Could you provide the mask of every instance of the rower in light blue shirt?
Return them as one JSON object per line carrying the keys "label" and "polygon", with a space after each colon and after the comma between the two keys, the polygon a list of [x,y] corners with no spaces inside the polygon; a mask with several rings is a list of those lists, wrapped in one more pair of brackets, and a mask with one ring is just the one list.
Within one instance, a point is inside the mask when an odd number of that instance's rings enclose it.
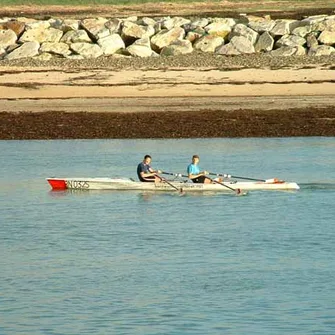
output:
{"label": "rower in light blue shirt", "polygon": [[207,171],[200,171],[198,164],[200,160],[199,156],[197,155],[193,155],[192,159],[192,163],[188,165],[187,170],[188,178],[189,178],[195,183],[211,183],[211,179],[205,176],[209,174]]}

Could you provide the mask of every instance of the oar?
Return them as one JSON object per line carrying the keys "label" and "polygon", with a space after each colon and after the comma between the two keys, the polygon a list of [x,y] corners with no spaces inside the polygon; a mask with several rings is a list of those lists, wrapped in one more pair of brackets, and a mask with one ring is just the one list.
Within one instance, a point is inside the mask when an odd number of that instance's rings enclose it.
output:
{"label": "oar", "polygon": [[222,174],[214,173],[210,172],[209,175],[216,176],[218,176],[226,178],[232,178],[248,180],[253,181],[258,181],[265,182],[268,180],[260,179],[251,178],[247,177],[235,176],[227,174]]}
{"label": "oar", "polygon": [[235,189],[221,182],[217,181],[214,179],[207,177],[209,179],[214,183],[216,183],[225,187],[231,190],[237,194],[235,195],[242,195],[247,193],[244,192],[243,194],[240,188]]}
{"label": "oar", "polygon": [[[235,192],[237,195],[241,194],[245,194],[247,193],[242,193],[241,189],[235,189],[218,181],[215,180],[207,176],[206,177],[214,183],[220,184],[221,185]],[[180,177],[184,177],[188,178],[188,176],[180,174],[176,174],[162,171],[164,172],[161,172],[164,174],[176,176]]]}
{"label": "oar", "polygon": [[[173,188],[177,191],[181,193],[179,194],[183,194],[184,193],[182,188],[179,189],[179,188],[175,186],[164,178],[156,174],[154,175],[157,177],[167,184]],[[164,173],[163,171],[162,173]]]}

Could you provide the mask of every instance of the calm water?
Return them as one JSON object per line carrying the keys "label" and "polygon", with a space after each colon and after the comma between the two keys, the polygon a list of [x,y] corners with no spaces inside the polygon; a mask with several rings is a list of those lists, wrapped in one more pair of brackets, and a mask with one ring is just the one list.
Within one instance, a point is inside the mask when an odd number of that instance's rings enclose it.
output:
{"label": "calm water", "polygon": [[[28,141],[0,141],[1,162],[0,167],[0,334],[258,334],[321,334],[335,334],[335,138],[287,138],[279,139],[140,140]],[[302,188],[299,192],[251,192],[242,198],[227,194],[188,195],[181,197],[176,193],[102,192],[51,192],[44,178],[50,176],[124,176],[135,177],[136,165],[147,152],[153,156],[153,166],[167,171],[184,173],[192,154],[199,153],[202,167],[217,172],[261,178],[277,177],[298,182]]]}

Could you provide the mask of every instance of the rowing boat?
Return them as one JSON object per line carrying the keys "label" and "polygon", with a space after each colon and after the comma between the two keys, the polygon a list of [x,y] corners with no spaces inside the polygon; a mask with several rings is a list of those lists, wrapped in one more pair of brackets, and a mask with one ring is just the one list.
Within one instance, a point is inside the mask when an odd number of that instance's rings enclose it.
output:
{"label": "rowing boat", "polygon": [[[287,182],[274,179],[270,179],[263,182],[261,181],[254,182],[246,181],[242,182],[233,180],[225,181],[221,183],[199,184],[188,181],[169,181],[167,182],[163,180],[159,182],[139,182],[129,178],[46,178],[53,190],[64,190],[68,189],[83,190],[131,190],[154,191],[174,191],[177,189],[189,192],[209,191],[222,192],[228,192],[232,189],[237,190],[282,190],[293,191],[301,189],[298,184],[294,182]],[[228,187],[223,187],[222,183],[223,184]]]}

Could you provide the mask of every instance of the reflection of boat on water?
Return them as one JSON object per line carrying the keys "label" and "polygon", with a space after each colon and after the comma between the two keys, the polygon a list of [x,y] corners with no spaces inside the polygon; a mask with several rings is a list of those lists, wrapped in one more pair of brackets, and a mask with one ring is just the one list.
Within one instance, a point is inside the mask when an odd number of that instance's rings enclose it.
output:
{"label": "reflection of boat on water", "polygon": [[185,192],[229,192],[232,190],[271,190],[298,190],[301,188],[294,182],[287,182],[274,179],[263,181],[224,181],[220,183],[201,184],[184,181],[164,181],[152,183],[146,182],[138,182],[128,178],[46,178],[53,190],[117,190],[121,191],[129,190],[152,191],[171,191],[182,190]]}

